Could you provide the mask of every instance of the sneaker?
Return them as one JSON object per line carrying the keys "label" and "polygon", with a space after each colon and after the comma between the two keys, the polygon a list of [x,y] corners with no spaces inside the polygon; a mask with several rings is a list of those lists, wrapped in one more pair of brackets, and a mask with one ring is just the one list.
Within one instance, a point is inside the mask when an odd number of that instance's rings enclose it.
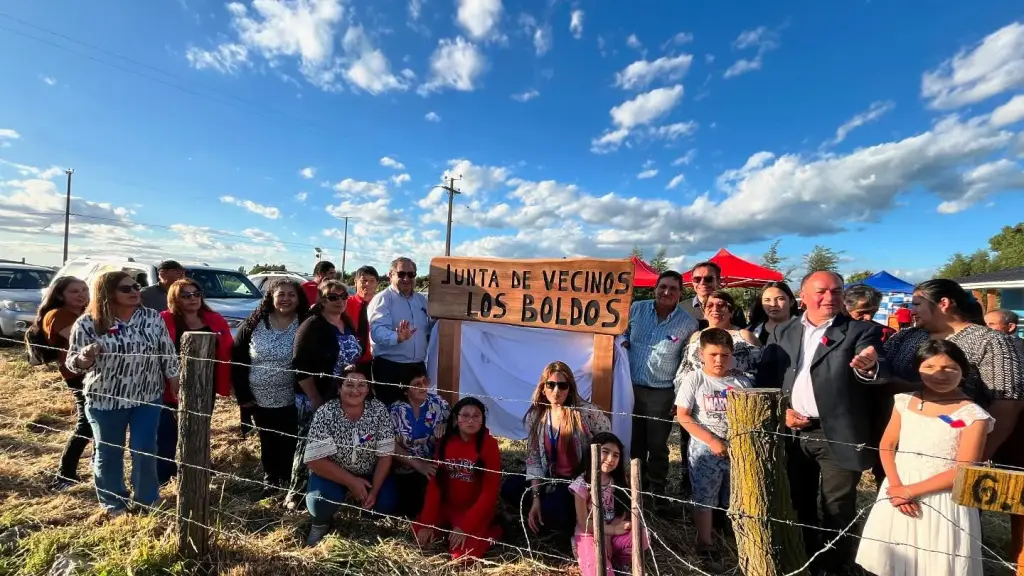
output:
{"label": "sneaker", "polygon": [[322,525],[312,524],[306,543],[306,547],[314,547],[330,532],[330,525],[326,524]]}
{"label": "sneaker", "polygon": [[73,487],[81,482],[77,477],[68,477],[59,475],[54,477],[49,484],[50,489],[57,492],[61,492]]}

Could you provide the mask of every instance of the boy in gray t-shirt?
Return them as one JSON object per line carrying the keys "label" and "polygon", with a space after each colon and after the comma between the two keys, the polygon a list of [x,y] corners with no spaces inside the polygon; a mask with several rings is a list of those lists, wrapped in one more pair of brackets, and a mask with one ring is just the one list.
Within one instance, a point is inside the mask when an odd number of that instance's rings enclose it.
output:
{"label": "boy in gray t-shirt", "polygon": [[[725,438],[729,435],[726,414],[727,390],[735,388],[749,388],[752,384],[744,375],[730,372],[732,359],[733,339],[727,331],[717,328],[709,328],[700,333],[699,339],[702,368],[688,373],[684,376],[676,398],[677,419],[691,436],[687,454],[693,501],[701,505],[715,507],[729,506],[729,471],[728,448]],[[713,519],[711,508],[698,507],[693,513],[698,533],[698,547],[700,552],[711,552],[714,548],[712,529]]]}

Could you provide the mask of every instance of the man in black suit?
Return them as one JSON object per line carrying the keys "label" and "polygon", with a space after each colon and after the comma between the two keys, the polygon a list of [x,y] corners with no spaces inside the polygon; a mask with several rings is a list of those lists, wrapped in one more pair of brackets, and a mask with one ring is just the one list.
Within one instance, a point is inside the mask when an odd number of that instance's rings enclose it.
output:
{"label": "man in black suit", "polygon": [[[857,488],[862,472],[872,466],[878,452],[868,449],[858,450],[857,445],[872,443],[869,384],[884,382],[884,362],[879,362],[882,336],[881,326],[876,323],[853,320],[843,314],[843,280],[836,273],[816,272],[806,276],[801,283],[800,296],[806,310],[805,314],[776,327],[764,349],[757,375],[757,387],[781,388],[787,405],[785,423],[794,435],[787,443],[788,472],[793,503],[800,523],[835,530],[844,530],[855,519]],[[822,555],[814,568],[817,573],[832,573],[851,560],[849,538],[836,542],[836,549]],[[804,541],[810,557],[837,534],[804,528]],[[819,497],[823,516],[819,522],[818,514]]]}

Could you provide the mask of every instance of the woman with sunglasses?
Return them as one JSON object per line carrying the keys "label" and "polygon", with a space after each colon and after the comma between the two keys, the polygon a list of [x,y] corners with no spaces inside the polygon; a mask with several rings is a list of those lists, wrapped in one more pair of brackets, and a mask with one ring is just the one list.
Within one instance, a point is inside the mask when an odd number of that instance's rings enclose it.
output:
{"label": "woman with sunglasses", "polygon": [[[159,486],[156,467],[157,431],[165,388],[169,387],[172,399],[177,397],[179,364],[174,344],[158,312],[141,306],[140,297],[141,286],[128,274],[119,271],[105,273],[97,278],[92,290],[94,297],[86,311],[72,326],[66,366],[72,372],[83,374],[87,417],[92,427],[96,448],[94,459],[94,479],[100,504],[111,517],[124,513],[132,501],[148,509],[158,498]],[[129,496],[124,480],[124,448],[129,431],[128,445],[131,449],[133,496]]]}
{"label": "woman with sunglasses", "polygon": [[342,375],[346,368],[356,363],[362,353],[355,322],[346,314],[346,301],[348,297],[348,287],[340,280],[326,279],[318,284],[318,302],[311,307],[309,317],[302,323],[296,334],[292,367],[297,372],[296,377],[299,388],[295,399],[298,412],[298,440],[293,460],[290,489],[286,503],[287,509],[294,509],[301,500],[301,495],[306,492],[308,470],[303,459],[307,441],[306,437],[315,412],[328,401],[338,396],[335,377]]}
{"label": "woman with sunglasses", "polygon": [[[524,418],[527,435],[526,481],[530,484],[531,503],[528,518],[528,526],[535,533],[552,530],[569,538],[575,529],[575,504],[573,495],[568,488],[583,457],[583,452],[590,449],[591,438],[597,433],[610,431],[610,423],[607,417],[594,406],[580,397],[572,370],[563,362],[556,361],[547,365],[533,394],[531,405]],[[525,486],[511,478],[506,482],[515,493],[517,506]]]}
{"label": "woman with sunglasses", "polygon": [[[167,309],[160,313],[176,350],[180,355],[182,338],[185,332],[211,332],[217,335],[216,360],[223,362],[215,365],[214,389],[216,394],[225,397],[231,395],[231,368],[230,364],[233,342],[230,328],[225,319],[206,305],[200,285],[194,279],[185,278],[176,281],[168,288]],[[178,431],[175,411],[179,404],[169,385],[164,392],[164,404],[168,409],[162,410],[157,439],[158,447],[157,453],[161,458],[157,464],[159,483],[163,485],[176,475],[177,468],[175,460]]]}

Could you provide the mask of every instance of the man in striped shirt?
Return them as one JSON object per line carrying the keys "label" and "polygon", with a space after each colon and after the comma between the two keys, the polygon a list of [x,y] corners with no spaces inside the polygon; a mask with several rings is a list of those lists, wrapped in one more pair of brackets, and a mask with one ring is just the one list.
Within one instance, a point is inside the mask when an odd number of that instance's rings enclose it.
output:
{"label": "man in striped shirt", "polygon": [[634,302],[631,307],[629,324],[624,345],[628,351],[634,396],[634,412],[630,456],[640,459],[644,489],[657,494],[664,494],[669,468],[668,440],[674,420],[674,378],[691,336],[698,328],[698,322],[679,305],[683,279],[677,271],[665,271],[659,276],[655,290],[655,299]]}

